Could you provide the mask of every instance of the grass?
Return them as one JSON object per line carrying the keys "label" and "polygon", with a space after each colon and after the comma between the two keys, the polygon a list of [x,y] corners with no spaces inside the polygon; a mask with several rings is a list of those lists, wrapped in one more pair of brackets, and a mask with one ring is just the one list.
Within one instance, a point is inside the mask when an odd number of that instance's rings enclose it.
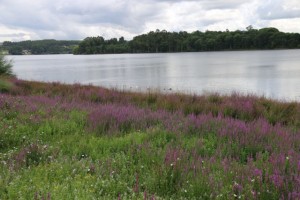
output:
{"label": "grass", "polygon": [[54,83],[29,82],[13,78],[3,80],[8,86],[0,95],[0,199],[281,199],[300,199],[300,115],[300,104],[296,102],[279,102],[262,97],[233,95],[223,96],[216,94],[204,96],[177,94],[139,93],[120,91],[91,86],[69,85]]}

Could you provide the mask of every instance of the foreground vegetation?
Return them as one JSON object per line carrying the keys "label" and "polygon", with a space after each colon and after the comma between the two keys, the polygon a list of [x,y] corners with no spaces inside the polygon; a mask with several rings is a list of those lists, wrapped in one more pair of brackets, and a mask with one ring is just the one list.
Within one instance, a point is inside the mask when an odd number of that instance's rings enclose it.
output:
{"label": "foreground vegetation", "polygon": [[[13,72],[12,71],[12,61],[6,59],[5,56],[0,54],[0,76],[14,76]],[[0,80],[0,85],[1,83],[1,78]]]}
{"label": "foreground vegetation", "polygon": [[7,83],[0,96],[0,199],[300,199],[300,104],[295,102],[278,102],[261,97],[232,95],[224,96],[213,94],[202,96],[178,94],[160,94],[155,92],[139,93],[111,90],[98,87],[52,83],[29,82],[11,78],[2,78],[2,81]]}
{"label": "foreground vegetation", "polygon": [[250,26],[244,31],[239,30],[233,31],[204,31],[206,32],[197,31],[190,33],[184,31],[178,32],[168,32],[164,30],[162,31],[158,30],[149,32],[149,33],[136,36],[131,41],[125,41],[123,37],[106,40],[102,37],[89,37],[83,40],[74,50],[74,54],[94,54],[117,53],[149,53],[172,52],[187,52],[210,51],[233,50],[273,49],[291,49],[300,48],[300,33],[284,33],[275,28],[264,28],[257,30]]}

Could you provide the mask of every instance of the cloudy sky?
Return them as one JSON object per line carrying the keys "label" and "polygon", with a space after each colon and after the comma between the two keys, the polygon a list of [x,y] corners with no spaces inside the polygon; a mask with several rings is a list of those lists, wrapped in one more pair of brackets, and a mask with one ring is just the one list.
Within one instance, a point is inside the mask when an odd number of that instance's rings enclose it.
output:
{"label": "cloudy sky", "polygon": [[177,31],[184,30],[189,32],[197,30],[203,31],[208,30],[244,30],[246,26],[251,25],[255,28],[268,27],[275,27],[285,32],[296,32],[300,33],[300,0],[0,0],[0,42],[8,40],[12,41],[44,39],[83,39],[88,36],[95,36],[99,35],[108,38],[124,36],[127,40],[136,35],[158,29],[170,31]]}

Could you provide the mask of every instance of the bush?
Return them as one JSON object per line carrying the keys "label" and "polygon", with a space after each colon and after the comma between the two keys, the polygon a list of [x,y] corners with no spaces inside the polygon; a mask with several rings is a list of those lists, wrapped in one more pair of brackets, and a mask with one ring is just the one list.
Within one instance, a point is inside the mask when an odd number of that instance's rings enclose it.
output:
{"label": "bush", "polygon": [[13,85],[13,84],[6,80],[1,80],[0,78],[0,93],[5,93],[9,92]]}
{"label": "bush", "polygon": [[3,75],[10,76],[14,76],[13,72],[12,71],[12,62],[5,59],[6,58],[2,55],[0,55],[0,76]]}

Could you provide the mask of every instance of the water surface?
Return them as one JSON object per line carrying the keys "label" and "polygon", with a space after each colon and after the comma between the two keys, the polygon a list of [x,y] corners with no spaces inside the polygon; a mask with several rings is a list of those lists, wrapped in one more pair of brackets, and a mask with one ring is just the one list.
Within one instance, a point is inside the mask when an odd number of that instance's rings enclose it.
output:
{"label": "water surface", "polygon": [[232,93],[233,91],[246,94],[249,93],[259,95],[264,95],[272,98],[288,100],[300,100],[300,50],[278,50],[274,51],[244,51],[222,52],[178,53],[152,54],[130,54],[108,55],[40,55],[18,56],[8,56],[14,60],[13,70],[19,78],[29,80],[45,81],[50,82],[57,81],[67,83],[73,83],[90,84],[108,87],[117,87],[122,89],[145,90],[148,88],[156,88],[167,91],[171,90],[173,91],[178,90],[190,93],[196,93],[200,94],[207,92]]}

